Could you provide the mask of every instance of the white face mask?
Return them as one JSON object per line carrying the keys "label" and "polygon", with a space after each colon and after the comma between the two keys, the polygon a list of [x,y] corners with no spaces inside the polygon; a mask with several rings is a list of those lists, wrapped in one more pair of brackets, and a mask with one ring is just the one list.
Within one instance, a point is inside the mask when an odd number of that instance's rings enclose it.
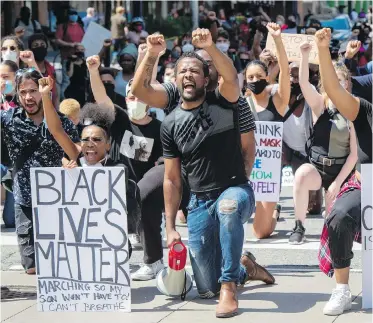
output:
{"label": "white face mask", "polygon": [[168,83],[172,82],[172,76],[164,76],[164,83]]}
{"label": "white face mask", "polygon": [[219,42],[221,43],[216,43],[216,46],[221,52],[226,53],[227,53],[230,45],[229,43],[223,43]]}
{"label": "white face mask", "polygon": [[2,57],[3,61],[8,60],[12,61],[16,63],[18,63],[18,57],[17,52],[13,51],[2,51]]}
{"label": "white face mask", "polygon": [[138,120],[143,119],[147,114],[146,110],[147,106],[146,104],[140,101],[131,101],[127,103],[127,108],[128,114],[131,119]]}
{"label": "white face mask", "polygon": [[190,52],[194,51],[194,46],[192,44],[188,43],[184,45],[183,44],[182,49],[183,53]]}

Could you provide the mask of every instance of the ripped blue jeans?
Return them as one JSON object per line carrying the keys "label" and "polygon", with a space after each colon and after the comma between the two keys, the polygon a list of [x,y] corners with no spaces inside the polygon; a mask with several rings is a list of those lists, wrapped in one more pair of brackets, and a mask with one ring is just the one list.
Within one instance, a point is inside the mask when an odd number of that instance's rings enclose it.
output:
{"label": "ripped blue jeans", "polygon": [[189,212],[187,221],[189,234],[189,251],[194,277],[200,298],[210,298],[215,296],[220,291],[220,282],[234,282],[242,284],[246,277],[246,272],[244,267],[240,263],[243,248],[244,232],[243,224],[246,223],[252,214],[255,206],[255,199],[253,191],[249,183],[237,186],[228,188],[215,199],[198,199],[196,195],[192,193],[188,208]]}

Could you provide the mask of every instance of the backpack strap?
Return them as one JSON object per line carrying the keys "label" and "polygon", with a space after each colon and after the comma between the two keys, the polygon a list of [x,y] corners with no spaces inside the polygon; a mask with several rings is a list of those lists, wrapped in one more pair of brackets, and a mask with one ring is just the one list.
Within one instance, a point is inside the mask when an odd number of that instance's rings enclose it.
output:
{"label": "backpack strap", "polygon": [[254,117],[255,121],[259,121],[258,115],[255,107],[255,104],[251,96],[248,96],[246,99],[249,105],[251,111]]}
{"label": "backpack strap", "polygon": [[283,118],[283,122],[285,122],[291,115],[296,109],[302,101],[306,101],[305,100],[302,96],[300,97],[298,97],[293,103],[290,107],[289,109]]}

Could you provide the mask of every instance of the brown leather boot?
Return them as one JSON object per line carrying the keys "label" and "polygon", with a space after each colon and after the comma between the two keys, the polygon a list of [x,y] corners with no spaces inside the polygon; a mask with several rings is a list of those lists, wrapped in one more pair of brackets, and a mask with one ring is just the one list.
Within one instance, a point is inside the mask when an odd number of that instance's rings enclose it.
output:
{"label": "brown leather boot", "polygon": [[259,280],[264,282],[267,284],[274,284],[275,282],[275,278],[264,268],[258,264],[257,264],[255,260],[256,260],[253,254],[247,251],[245,251],[242,256],[241,259],[241,264],[246,268],[247,278],[246,277],[244,284],[248,281],[255,281]]}
{"label": "brown leather boot", "polygon": [[229,318],[237,315],[238,313],[238,307],[237,290],[236,283],[232,282],[223,282],[221,285],[219,303],[217,306],[216,313],[216,317],[219,318]]}

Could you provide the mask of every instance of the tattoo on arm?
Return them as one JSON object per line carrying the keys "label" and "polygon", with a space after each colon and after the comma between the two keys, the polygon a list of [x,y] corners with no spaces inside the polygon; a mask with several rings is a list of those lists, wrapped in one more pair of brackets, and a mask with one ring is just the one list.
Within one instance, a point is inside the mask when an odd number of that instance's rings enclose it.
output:
{"label": "tattoo on arm", "polygon": [[148,58],[145,64],[145,73],[144,86],[145,88],[149,88],[151,83],[152,75],[154,66],[156,61],[157,61],[157,57],[148,57]]}

